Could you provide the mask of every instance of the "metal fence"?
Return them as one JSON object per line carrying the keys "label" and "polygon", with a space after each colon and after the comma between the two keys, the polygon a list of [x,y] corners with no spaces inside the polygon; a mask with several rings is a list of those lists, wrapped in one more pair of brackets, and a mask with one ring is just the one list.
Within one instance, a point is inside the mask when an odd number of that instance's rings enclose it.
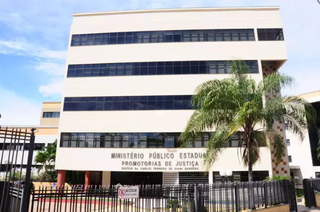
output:
{"label": "metal fence", "polygon": [[303,185],[305,201],[305,206],[310,208],[312,207],[316,207],[317,203],[316,205],[315,191],[320,192],[320,179],[304,179],[303,181]]}
{"label": "metal fence", "polygon": [[[34,129],[9,128],[0,126],[0,171],[1,175],[0,184],[0,212],[27,212],[29,207],[30,198],[30,184],[31,168],[33,155],[34,141],[35,137],[34,133]],[[24,174],[22,174],[22,167],[26,165],[26,170]],[[25,157],[28,161],[23,161]]]}
{"label": "metal fence", "polygon": [[228,183],[224,183],[205,185],[139,185],[139,198],[133,199],[118,199],[118,187],[114,186],[106,187],[102,186],[96,187],[91,186],[86,188],[79,187],[53,188],[43,187],[33,191],[30,212],[74,212],[78,211],[85,212],[93,211],[102,212],[143,212],[147,211],[168,212],[205,212],[228,211],[239,211],[249,209],[267,208],[271,206],[282,204],[290,204],[290,211],[296,211],[296,205],[294,187],[293,181],[275,181],[271,182],[258,182]]}

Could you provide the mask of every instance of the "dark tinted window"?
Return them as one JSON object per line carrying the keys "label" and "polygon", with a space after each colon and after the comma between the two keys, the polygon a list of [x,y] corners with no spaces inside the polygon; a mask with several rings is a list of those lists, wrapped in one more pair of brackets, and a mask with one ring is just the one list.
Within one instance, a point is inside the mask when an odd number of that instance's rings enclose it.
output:
{"label": "dark tinted window", "polygon": [[43,112],[43,118],[59,118],[60,116],[60,112]]}
{"label": "dark tinted window", "polygon": [[[178,139],[181,133],[61,133],[61,138],[60,147],[77,147],[100,148],[172,148],[178,145]],[[76,143],[72,144],[73,140]]]}
{"label": "dark tinted window", "polygon": [[284,40],[283,29],[279,28],[273,28],[269,29],[257,29],[258,33],[258,40],[261,41],[269,41],[280,40]]}
{"label": "dark tinted window", "polygon": [[[247,182],[248,180],[248,171],[233,171],[231,176],[227,178],[224,176],[220,176],[220,173],[218,172],[213,172],[213,183],[228,182]],[[267,171],[253,171],[253,181],[262,181],[267,177],[269,176],[269,172]],[[210,183],[212,183],[211,181]]]}
{"label": "dark tinted window", "polygon": [[[30,148],[30,144],[28,143],[22,144],[24,143],[0,143],[0,150],[4,149],[5,150],[29,150]],[[35,152],[37,150],[43,150],[41,149],[46,146],[45,145],[44,143],[36,143],[34,144],[34,148]]]}
{"label": "dark tinted window", "polygon": [[186,30],[164,31],[153,31],[131,32],[105,33],[90,34],[72,35],[71,46],[103,45],[125,44],[138,43],[151,43],[174,42],[193,42],[216,41],[254,41],[254,29],[231,29],[233,30],[225,29],[222,30],[218,29],[213,30]]}
{"label": "dark tinted window", "polygon": [[[173,74],[177,75],[198,74],[226,74],[230,73],[231,65],[231,61],[172,61],[168,62],[148,62],[126,63],[99,64],[73,65],[69,65],[67,77],[86,77],[109,76],[121,76],[144,75],[169,75]],[[248,60],[244,62],[247,64],[250,73],[259,73],[258,64],[257,60]]]}
{"label": "dark tinted window", "polygon": [[74,97],[66,97],[64,103],[64,111],[97,111],[120,110],[183,110],[192,109],[191,104],[191,95],[184,95],[182,96],[139,96],[107,97],[80,97],[82,98]]}
{"label": "dark tinted window", "polygon": [[[61,133],[60,146],[63,147],[77,147],[100,148],[173,148],[177,147],[192,148],[202,148],[207,146],[209,140],[214,132],[204,132],[195,139],[184,145],[179,141],[180,132],[174,133],[162,132],[160,133]],[[225,147],[235,147],[231,142],[227,142]]]}

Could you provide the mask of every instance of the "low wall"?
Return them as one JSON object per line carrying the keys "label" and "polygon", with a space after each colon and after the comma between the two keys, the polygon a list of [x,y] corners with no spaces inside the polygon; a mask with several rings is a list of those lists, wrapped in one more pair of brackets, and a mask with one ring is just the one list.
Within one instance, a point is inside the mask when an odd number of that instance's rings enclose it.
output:
{"label": "low wall", "polygon": [[[38,190],[46,187],[48,187],[46,188],[50,190],[51,187],[53,190],[57,188],[57,186],[55,182],[33,182],[33,183],[35,190]],[[64,188],[68,188],[69,191],[71,188],[71,186],[67,183],[65,183]]]}
{"label": "low wall", "polygon": [[[290,212],[290,208],[289,204],[285,204],[285,205],[274,206],[266,208],[254,210],[251,211],[256,211],[271,212]],[[320,194],[319,197],[320,199]]]}
{"label": "low wall", "polygon": [[315,194],[316,203],[316,207],[320,207],[320,194]]}

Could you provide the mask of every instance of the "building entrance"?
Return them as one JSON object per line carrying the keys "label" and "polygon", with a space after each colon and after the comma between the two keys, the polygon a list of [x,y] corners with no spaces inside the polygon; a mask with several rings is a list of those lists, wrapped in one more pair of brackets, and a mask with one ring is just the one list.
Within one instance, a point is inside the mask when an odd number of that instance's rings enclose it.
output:
{"label": "building entrance", "polygon": [[150,184],[162,184],[162,172],[111,172],[111,184],[114,185],[115,185],[119,183],[122,185],[131,185]]}

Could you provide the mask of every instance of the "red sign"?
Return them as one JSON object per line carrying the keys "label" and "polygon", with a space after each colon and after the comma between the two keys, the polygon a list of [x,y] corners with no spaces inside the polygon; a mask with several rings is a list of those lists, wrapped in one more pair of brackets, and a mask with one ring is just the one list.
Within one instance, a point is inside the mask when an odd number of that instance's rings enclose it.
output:
{"label": "red sign", "polygon": [[126,194],[126,190],[124,189],[120,189],[118,190],[118,194],[120,197],[124,197]]}

